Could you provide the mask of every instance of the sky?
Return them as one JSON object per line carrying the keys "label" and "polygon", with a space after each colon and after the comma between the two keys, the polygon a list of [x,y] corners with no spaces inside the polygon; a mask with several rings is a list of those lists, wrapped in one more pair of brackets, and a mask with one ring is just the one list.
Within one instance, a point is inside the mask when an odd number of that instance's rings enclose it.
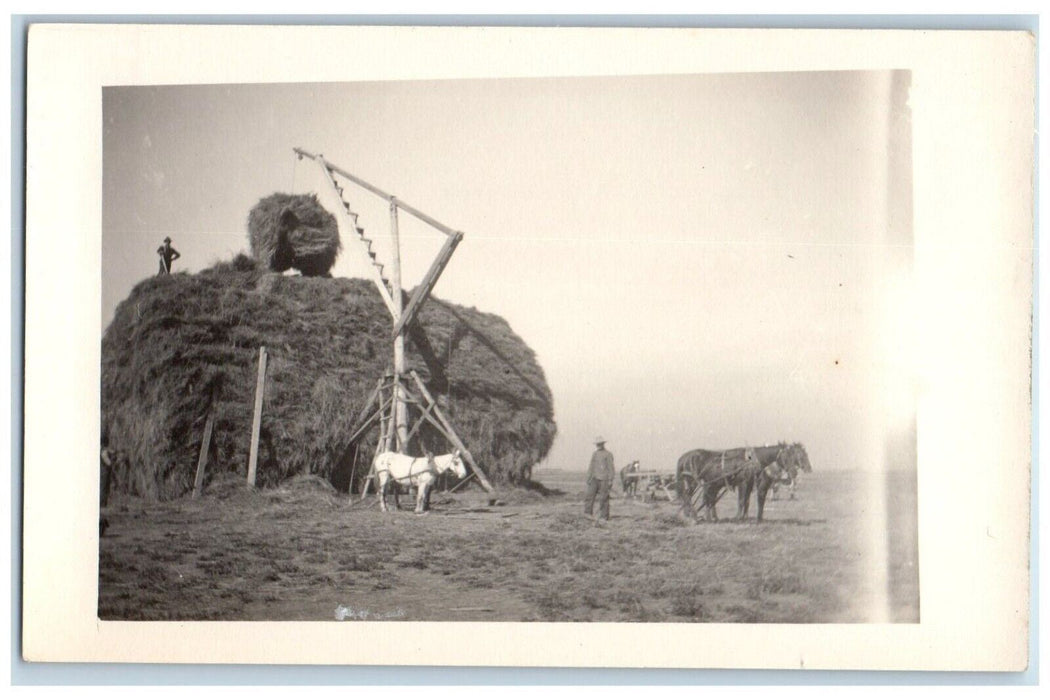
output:
{"label": "sky", "polygon": [[[912,204],[907,72],[818,72],[704,75],[319,84],[111,87],[103,90],[103,328],[135,283],[157,271],[156,248],[167,235],[182,255],[174,270],[194,272],[247,249],[246,216],[257,200],[274,192],[317,192],[329,210],[336,210],[315,163],[294,158],[293,146],[315,152],[465,234],[433,294],[500,315],[535,352],[551,387],[559,435],[544,466],[585,470],[595,435],[602,434],[619,465],[637,458],[645,469],[671,470],[681,452],[788,441],[805,443],[815,470],[914,468],[915,354],[911,316]],[[409,289],[423,277],[444,236],[402,214],[400,222],[404,285]],[[361,192],[351,202],[384,258],[389,219],[386,202]],[[360,252],[344,232],[344,250],[332,274],[366,277]]]}

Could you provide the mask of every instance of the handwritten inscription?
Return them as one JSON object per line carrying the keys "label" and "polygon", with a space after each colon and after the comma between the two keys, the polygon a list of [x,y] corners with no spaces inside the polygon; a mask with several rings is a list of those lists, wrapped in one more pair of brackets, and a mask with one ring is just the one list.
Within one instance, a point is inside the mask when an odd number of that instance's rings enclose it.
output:
{"label": "handwritten inscription", "polygon": [[405,611],[399,608],[398,609],[383,611],[374,611],[366,609],[357,609],[350,607],[339,605],[335,610],[335,619],[339,621],[354,620],[385,620],[400,619],[406,616]]}

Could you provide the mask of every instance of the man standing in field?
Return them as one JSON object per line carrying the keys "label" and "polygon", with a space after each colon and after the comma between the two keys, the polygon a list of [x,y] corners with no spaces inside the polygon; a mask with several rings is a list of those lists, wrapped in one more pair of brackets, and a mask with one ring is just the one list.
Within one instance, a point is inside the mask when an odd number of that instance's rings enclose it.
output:
{"label": "man standing in field", "polygon": [[585,504],[585,512],[586,516],[592,516],[595,498],[597,497],[599,502],[599,519],[608,521],[610,517],[609,510],[609,502],[610,492],[615,473],[613,455],[605,449],[605,439],[599,436],[595,440],[596,449],[592,456],[587,475],[587,488]]}

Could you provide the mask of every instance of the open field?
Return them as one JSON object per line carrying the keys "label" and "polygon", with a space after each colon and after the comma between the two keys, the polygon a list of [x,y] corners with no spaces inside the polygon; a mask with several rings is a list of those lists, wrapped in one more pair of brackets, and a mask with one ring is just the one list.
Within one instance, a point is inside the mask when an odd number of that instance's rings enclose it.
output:
{"label": "open field", "polygon": [[[687,523],[678,517],[676,504],[613,498],[611,522],[599,527],[581,514],[583,484],[581,474],[537,469],[535,479],[554,491],[550,496],[523,490],[503,491],[494,505],[485,493],[434,494],[431,515],[416,518],[408,509],[410,499],[402,498],[403,511],[382,515],[375,506],[352,504],[317,478],[298,479],[274,490],[248,491],[238,481],[216,484],[199,500],[184,499],[165,503],[124,502],[105,509],[111,525],[100,546],[99,615],[104,620],[332,620],[339,613],[346,619],[427,620],[746,622],[865,622],[875,593],[863,559],[865,536],[859,505],[865,501],[864,479],[851,471],[806,474],[795,500],[767,501],[766,522]],[[917,558],[914,548],[914,477],[893,475],[908,483],[896,490],[892,508],[910,512],[909,518],[890,518],[891,620],[918,620]],[[732,493],[721,502],[720,516],[733,515]]]}

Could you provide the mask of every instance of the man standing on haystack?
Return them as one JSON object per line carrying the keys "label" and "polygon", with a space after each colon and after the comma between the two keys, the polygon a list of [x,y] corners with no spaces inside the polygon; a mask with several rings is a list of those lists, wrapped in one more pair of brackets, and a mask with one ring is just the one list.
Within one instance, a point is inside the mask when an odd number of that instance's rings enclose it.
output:
{"label": "man standing on haystack", "polygon": [[586,516],[592,516],[595,498],[597,497],[599,502],[599,519],[608,521],[610,517],[609,510],[609,503],[610,493],[615,473],[613,455],[605,449],[605,439],[599,436],[595,440],[596,449],[592,456],[587,475],[587,488],[585,504],[585,512]]}
{"label": "man standing on haystack", "polygon": [[157,252],[160,259],[158,275],[171,274],[171,266],[173,261],[181,257],[178,251],[171,246],[171,237],[165,237],[163,246],[158,247]]}

